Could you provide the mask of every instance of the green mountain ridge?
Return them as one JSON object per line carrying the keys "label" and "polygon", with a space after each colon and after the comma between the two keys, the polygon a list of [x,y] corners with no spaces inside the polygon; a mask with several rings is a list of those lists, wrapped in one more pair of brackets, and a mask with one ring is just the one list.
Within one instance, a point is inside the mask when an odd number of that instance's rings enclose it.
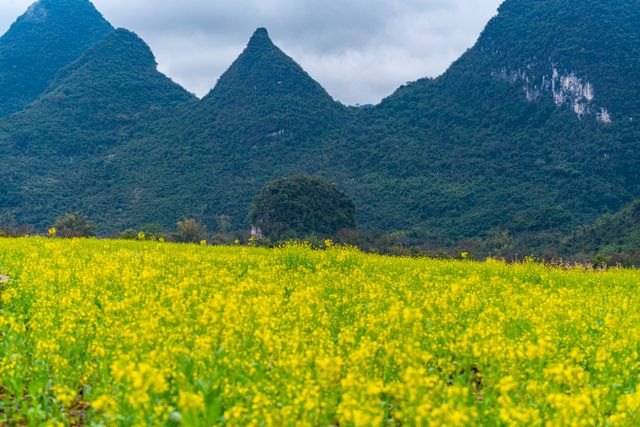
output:
{"label": "green mountain ridge", "polygon": [[[427,149],[431,173],[476,185],[471,198],[460,202],[456,210],[463,212],[455,228],[471,230],[466,236],[483,233],[492,227],[508,228],[523,214],[534,217],[551,207],[565,210],[574,217],[566,226],[593,221],[603,213],[617,210],[637,195],[639,182],[635,166],[638,152],[638,122],[623,119],[637,109],[618,109],[607,97],[607,93],[638,93],[640,84],[635,77],[640,74],[639,62],[630,59],[629,46],[616,45],[616,50],[600,44],[597,31],[606,36],[616,31],[616,27],[592,26],[591,22],[610,22],[610,2],[600,1],[590,2],[541,0],[532,2],[514,0],[503,3],[497,16],[490,22],[474,47],[468,51],[440,78],[422,80],[402,88],[383,102],[378,108],[383,123],[393,116],[406,135],[404,147],[415,153]],[[545,87],[536,87],[532,69],[540,68],[553,77],[552,63],[564,63],[558,74],[555,93],[553,80]],[[630,32],[622,35],[633,41],[640,33],[638,28],[627,26],[631,19],[621,15],[619,19]],[[582,67],[581,51],[598,52],[599,61]],[[613,123],[604,123],[599,105],[614,106],[610,111]],[[502,75],[502,69],[518,70],[524,60],[526,72]],[[616,7],[626,10],[638,1],[622,1]],[[623,75],[613,75],[608,71],[616,67],[625,71]],[[598,82],[596,69],[602,78],[608,77],[609,86]],[[441,212],[446,219],[455,218],[458,212]],[[588,83],[595,95],[584,96]],[[575,105],[585,109],[583,114],[576,114]],[[585,114],[591,106],[594,114]],[[398,157],[408,158],[408,152]]]}
{"label": "green mountain ridge", "polygon": [[26,105],[37,98],[43,93],[58,71],[78,58],[86,49],[112,31],[113,27],[109,24],[88,0],[40,0],[32,5],[10,28],[0,39],[0,105],[0,117],[19,111]]}
{"label": "green mountain ridge", "polygon": [[[625,120],[638,114],[640,102],[636,97],[628,97],[629,90],[640,86],[637,59],[640,55],[640,36],[637,24],[640,19],[640,2],[636,0],[583,2],[575,0],[551,1],[517,1],[504,2],[498,14],[487,27],[478,46],[496,64],[503,64],[502,70],[493,70],[497,78],[506,78],[521,85],[530,99],[553,95],[555,102],[585,112],[580,114],[599,114],[601,109],[610,110],[612,120]],[[611,61],[612,54],[619,55],[615,61]],[[528,34],[526,42],[522,39],[521,34]]]}
{"label": "green mountain ridge", "polygon": [[273,44],[266,29],[260,27],[252,36],[246,48],[233,64],[220,78],[210,93],[202,99],[199,107],[193,115],[194,121],[203,120],[198,130],[198,124],[190,124],[208,138],[221,131],[241,132],[244,146],[248,143],[263,144],[284,137],[305,138],[329,122],[341,119],[340,114],[344,112],[344,108],[332,99],[330,95],[293,60]]}
{"label": "green mountain ridge", "polygon": [[[165,226],[171,226],[175,218],[195,215],[214,229],[219,215],[229,216],[235,228],[247,227],[247,215],[253,197],[267,180],[299,172],[307,160],[317,158],[321,136],[336,128],[340,129],[347,123],[348,109],[335,101],[296,63],[272,43],[266,30],[259,28],[251,38],[247,46],[227,72],[223,74],[212,91],[196,105],[192,106],[176,119],[171,129],[164,129],[162,138],[166,141],[180,141],[180,144],[152,143],[145,140],[122,148],[127,152],[117,155],[121,160],[140,155],[147,160],[137,172],[138,176],[159,175],[165,179],[150,182],[146,190],[154,195],[155,203],[139,221],[156,222],[169,218]],[[308,168],[308,172],[321,173],[320,168]]]}
{"label": "green mountain ridge", "polygon": [[591,258],[595,255],[601,255],[601,261],[607,261],[613,265],[620,263],[627,265],[640,265],[640,199],[633,202],[618,212],[603,217],[593,224],[582,227],[565,239],[562,245],[562,254],[569,257],[579,254],[584,257]]}
{"label": "green mountain ridge", "polygon": [[[176,112],[196,102],[196,98],[157,70],[155,58],[147,45],[135,34],[123,29],[113,31],[85,52],[81,57],[59,72],[44,94],[24,109],[0,122],[0,146],[3,151],[5,164],[11,165],[2,169],[5,182],[19,182],[20,191],[14,190],[14,203],[5,202],[5,209],[16,213],[24,221],[44,227],[52,213],[59,214],[72,210],[99,212],[99,218],[113,222],[124,209],[136,203],[138,190],[120,191],[128,178],[130,158],[121,164],[118,149],[134,140],[145,139],[174,117]],[[111,214],[110,218],[103,217],[102,213]]]}
{"label": "green mountain ridge", "polygon": [[[157,65],[154,55],[141,38],[125,29],[118,29],[113,31],[85,52],[82,56],[59,72],[41,97],[5,121],[13,127],[9,132],[11,137],[27,142],[36,143],[42,148],[42,142],[53,145],[58,152],[66,154],[87,154],[99,148],[130,140],[136,130],[149,129],[157,120],[171,116],[182,103],[195,101],[195,97],[157,71]],[[38,127],[27,135],[20,134],[32,122],[38,123]]]}
{"label": "green mountain ridge", "polygon": [[0,121],[0,148],[11,154],[2,160],[0,177],[4,190],[0,203],[20,219],[43,226],[61,211],[80,210],[100,222],[102,233],[154,222],[170,227],[179,219],[193,215],[215,229],[218,216],[227,216],[236,230],[246,228],[251,201],[265,183],[279,177],[301,173],[324,176],[336,182],[356,203],[358,224],[365,230],[403,231],[415,241],[450,246],[463,240],[505,233],[530,236],[567,233],[619,209],[640,196],[638,100],[634,94],[640,93],[640,37],[638,0],[580,2],[576,0],[507,0],[474,45],[439,78],[420,80],[402,87],[376,107],[364,109],[344,107],[273,43],[265,29],[257,29],[246,48],[207,96],[199,101],[157,71],[152,54],[135,35],[119,29],[59,73],[44,95],[18,114]]}

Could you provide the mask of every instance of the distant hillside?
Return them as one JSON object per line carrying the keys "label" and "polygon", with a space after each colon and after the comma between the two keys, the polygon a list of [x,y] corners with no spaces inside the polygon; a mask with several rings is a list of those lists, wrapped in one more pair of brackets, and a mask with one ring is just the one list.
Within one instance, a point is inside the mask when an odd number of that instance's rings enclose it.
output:
{"label": "distant hillside", "polygon": [[[157,71],[153,55],[140,39],[123,29],[113,32],[62,68],[36,101],[0,122],[0,186],[0,209],[42,228],[61,212],[79,210],[100,223],[103,234],[153,222],[170,228],[181,218],[193,215],[215,230],[219,216],[224,215],[235,230],[246,229],[251,200],[265,183],[279,177],[301,173],[323,176],[335,182],[356,204],[358,225],[366,231],[399,232],[413,241],[447,248],[468,240],[523,242],[533,250],[546,249],[557,236],[570,234],[640,197],[640,30],[640,0],[591,0],[507,0],[474,45],[439,78],[420,80],[402,87],[374,108],[348,108],[336,101],[291,58],[275,45],[264,28],[257,30],[238,58],[206,97],[199,101]],[[58,3],[69,17],[86,11],[88,2],[65,0]],[[31,35],[31,27],[17,24],[10,31],[13,38]],[[42,21],[51,33],[61,32],[54,22]],[[589,252],[577,244],[571,251]],[[47,44],[40,32],[34,39]]]}
{"label": "distant hillside", "polygon": [[605,256],[601,260],[608,260],[612,264],[621,263],[640,266],[640,200],[636,200],[618,212],[605,216],[592,225],[583,227],[571,235],[564,243],[562,251],[565,255],[574,256],[578,255],[590,259],[597,255]]}
{"label": "distant hillside", "polygon": [[0,39],[0,117],[18,111],[41,95],[59,70],[78,58],[86,49],[114,29],[102,16],[88,0],[40,0],[32,5],[11,27]]}
{"label": "distant hillside", "polygon": [[[521,217],[531,218],[528,229],[538,231],[548,226],[569,228],[577,223],[592,222],[603,213],[616,211],[640,193],[638,168],[640,132],[636,115],[640,110],[627,94],[640,92],[640,45],[626,43],[640,38],[640,27],[636,26],[640,2],[628,0],[613,3],[606,1],[547,0],[529,1],[509,0],[502,5],[498,15],[488,25],[476,44],[439,78],[422,80],[400,89],[378,107],[376,125],[384,137],[379,148],[383,150],[395,142],[386,163],[391,166],[383,176],[382,169],[377,173],[379,182],[391,182],[401,168],[392,165],[404,164],[403,189],[409,181],[416,184],[401,193],[405,198],[398,206],[413,206],[424,216],[422,227],[429,229],[439,228],[445,236],[457,232],[467,236],[482,234],[493,228],[511,229],[518,222],[518,232],[523,231]],[[544,217],[548,209],[565,212],[566,224],[549,223]],[[397,217],[406,217],[407,211],[399,210]]]}
{"label": "distant hillside", "polygon": [[4,121],[8,128],[5,142],[12,142],[22,150],[29,148],[36,150],[43,149],[45,145],[57,154],[74,155],[84,155],[99,151],[119,142],[125,142],[131,139],[136,132],[148,133],[155,121],[172,116],[176,108],[183,103],[197,100],[194,96],[157,71],[157,65],[153,54],[147,45],[136,35],[124,29],[113,31],[89,49],[78,59],[60,71],[40,98],[12,117]]}
{"label": "distant hillside", "polygon": [[[195,97],[157,71],[155,58],[149,48],[137,35],[123,29],[113,31],[58,74],[43,96],[22,111],[0,122],[0,147],[5,154],[2,161],[7,167],[2,169],[6,182],[20,185],[11,192],[13,203],[6,199],[4,208],[18,212],[22,221],[44,226],[54,217],[68,211],[86,211],[113,228],[123,213],[133,206],[145,206],[141,195],[142,180],[158,178],[148,169],[149,176],[138,175],[130,169],[142,168],[140,162],[146,161],[132,156],[121,159],[116,149],[137,139],[147,139],[151,133],[157,134],[165,122],[173,120],[178,111],[197,102]],[[132,182],[128,177],[132,172],[137,178]]]}
{"label": "distant hillside", "polygon": [[172,201],[164,204],[174,211],[164,211],[159,217],[182,215],[196,215],[213,227],[217,216],[228,215],[236,228],[247,227],[247,215],[253,198],[267,181],[304,171],[331,177],[331,165],[327,169],[324,164],[331,155],[331,148],[325,149],[324,143],[333,144],[337,135],[341,135],[348,122],[349,110],[332,99],[323,88],[294,61],[274,45],[265,29],[258,29],[249,41],[247,47],[233,64],[221,77],[214,88],[200,103],[178,119],[174,127],[179,133],[172,138],[186,143],[179,151],[164,143],[148,148],[154,164],[165,163],[162,174],[171,178],[158,183],[158,193]]}
{"label": "distant hillside", "polygon": [[[319,84],[314,80],[291,58],[274,45],[266,29],[259,27],[250,39],[246,48],[233,64],[220,78],[214,88],[203,100],[195,116],[203,120],[203,132],[216,132],[222,127],[231,128],[235,132],[241,131],[245,142],[259,143],[288,134],[293,134],[301,137],[332,120],[342,109]],[[244,124],[252,124],[254,128],[237,128]]]}

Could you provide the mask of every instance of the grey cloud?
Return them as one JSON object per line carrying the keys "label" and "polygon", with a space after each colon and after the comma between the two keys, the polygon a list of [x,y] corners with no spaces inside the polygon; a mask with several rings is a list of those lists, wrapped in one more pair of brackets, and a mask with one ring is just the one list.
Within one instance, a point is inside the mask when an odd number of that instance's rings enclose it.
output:
{"label": "grey cloud", "polygon": [[[347,104],[378,102],[402,84],[423,77],[439,75],[468,48],[472,46],[487,21],[494,15],[502,0],[325,0],[321,2],[316,0],[94,0],[96,6],[114,26],[125,27],[137,33],[149,43],[157,57],[160,70],[191,91],[201,96],[207,93],[219,77],[242,50],[254,29],[261,26],[267,27],[275,43],[296,60],[337,99]],[[2,0],[0,7],[0,31],[4,31],[14,19],[28,7],[30,0]]]}

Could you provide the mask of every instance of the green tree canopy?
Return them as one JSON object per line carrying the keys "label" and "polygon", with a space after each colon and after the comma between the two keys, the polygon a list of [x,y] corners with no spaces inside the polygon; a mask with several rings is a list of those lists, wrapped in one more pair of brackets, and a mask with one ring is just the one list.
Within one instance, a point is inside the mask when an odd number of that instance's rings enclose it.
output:
{"label": "green tree canopy", "polygon": [[68,213],[57,219],[54,226],[58,236],[65,238],[79,238],[95,236],[96,224],[90,221],[88,217],[84,215],[76,213]]}
{"label": "green tree canopy", "polygon": [[313,235],[327,237],[334,236],[339,230],[355,228],[355,207],[353,201],[347,196],[334,184],[321,177],[309,177],[302,174],[278,179],[266,185],[261,192],[254,200],[254,205],[249,214],[249,219],[252,225],[260,230],[264,236],[274,241],[306,237]]}

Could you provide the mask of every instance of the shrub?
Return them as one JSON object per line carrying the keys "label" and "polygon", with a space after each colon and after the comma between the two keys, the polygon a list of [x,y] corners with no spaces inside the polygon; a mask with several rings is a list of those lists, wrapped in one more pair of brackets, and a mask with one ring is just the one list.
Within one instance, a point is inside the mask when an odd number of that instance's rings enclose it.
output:
{"label": "shrub", "polygon": [[56,231],[55,235],[64,238],[82,238],[95,236],[95,232],[97,227],[95,223],[91,222],[87,216],[77,213],[67,213],[62,217],[58,218],[55,223],[54,227]]}
{"label": "shrub", "polygon": [[199,243],[207,238],[208,231],[206,226],[201,224],[197,221],[192,218],[179,221],[177,224],[177,230],[176,241],[184,243]]}

